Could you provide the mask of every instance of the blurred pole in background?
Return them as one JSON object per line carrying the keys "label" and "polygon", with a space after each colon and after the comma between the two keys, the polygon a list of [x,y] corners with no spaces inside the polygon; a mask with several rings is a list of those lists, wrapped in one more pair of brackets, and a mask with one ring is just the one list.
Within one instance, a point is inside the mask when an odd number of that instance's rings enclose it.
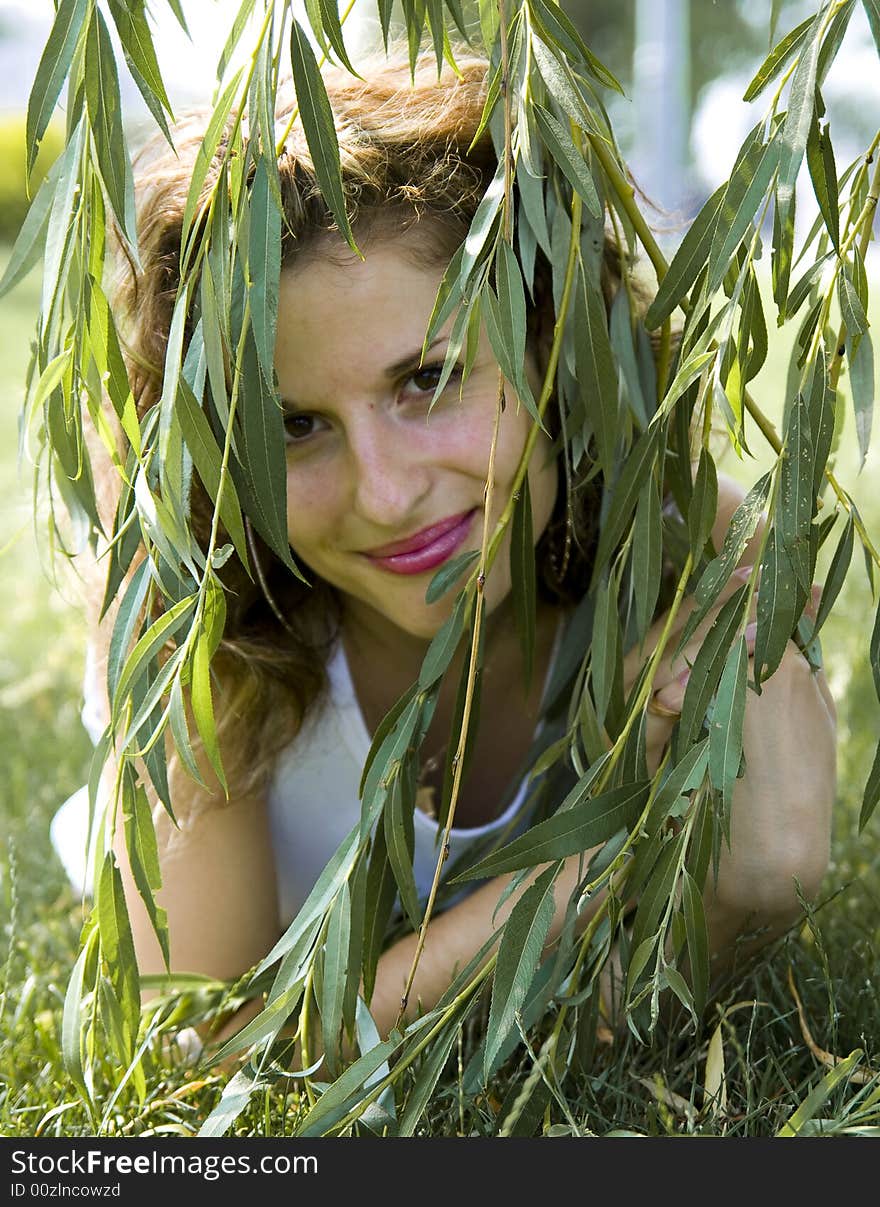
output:
{"label": "blurred pole in background", "polygon": [[636,0],[636,23],[633,71],[633,92],[636,131],[634,152],[631,161],[637,182],[650,199],[662,208],[689,216],[694,191],[689,152],[690,110],[690,0]]}

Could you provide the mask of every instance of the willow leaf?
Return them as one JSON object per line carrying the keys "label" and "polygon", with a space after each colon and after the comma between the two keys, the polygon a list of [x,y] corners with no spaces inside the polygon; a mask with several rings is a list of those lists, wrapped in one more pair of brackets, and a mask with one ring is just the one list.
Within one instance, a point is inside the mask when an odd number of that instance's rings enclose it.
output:
{"label": "willow leaf", "polygon": [[515,1015],[522,1005],[535,974],[555,911],[554,886],[558,868],[551,866],[544,871],[516,902],[505,924],[495,970],[484,1054],[484,1078],[487,1082],[495,1056],[514,1025]]}
{"label": "willow leaf", "polygon": [[534,535],[528,477],[524,479],[515,505],[511,527],[510,562],[514,615],[523,655],[525,682],[527,691],[531,681],[534,661],[536,594],[536,577],[534,547]]}
{"label": "willow leaf", "polygon": [[779,533],[803,589],[809,592],[812,570],[810,551],[810,527],[814,509],[813,487],[814,475],[814,463],[809,414],[806,400],[800,395],[790,410],[785,445],[780,470],[779,495],[776,506]]}
{"label": "willow leaf", "polygon": [[631,949],[634,953],[627,974],[628,994],[632,989],[641,971],[638,966],[640,962],[643,969],[651,953],[655,949],[660,936],[657,927],[661,913],[667,906],[674,888],[685,830],[664,843],[641,893],[631,932]]}
{"label": "willow leaf", "polygon": [[719,682],[735,632],[740,622],[747,586],[737,591],[724,603],[697,652],[686,687],[677,739],[677,752],[683,752],[697,738],[710,702]]}
{"label": "willow leaf", "polygon": [[657,443],[659,439],[659,426],[650,426],[639,438],[624,461],[611,493],[611,504],[601,527],[593,569],[594,581],[603,570],[627,528],[642,488],[654,464]]}
{"label": "willow leaf", "polygon": [[832,144],[827,124],[822,130],[815,113],[810,128],[806,149],[808,167],[815,195],[827,230],[836,251],[840,252],[839,229],[838,184]]}
{"label": "willow leaf", "polygon": [[247,337],[241,368],[241,397],[236,421],[236,440],[237,458],[229,461],[239,498],[257,530],[280,560],[300,577],[291,557],[287,531],[286,493],[287,477],[283,416],[277,396],[267,383],[260,368],[255,342]]}
{"label": "willow leaf", "polygon": [[844,584],[853,554],[855,529],[852,515],[848,515],[839,541],[825,577],[813,632],[813,637],[821,630]]}
{"label": "willow leaf", "polygon": [[797,174],[805,154],[810,125],[813,116],[820,41],[821,15],[814,19],[812,38],[802,54],[792,78],[786,115],[780,133],[781,147],[777,193],[777,207],[783,216],[790,210]]}
{"label": "willow leaf", "polygon": [[278,1034],[294,1013],[303,995],[304,987],[304,980],[300,979],[268,1002],[265,1008],[249,1023],[237,1032],[218,1049],[212,1053],[212,1059],[219,1063],[255,1045],[274,1041]]}
{"label": "willow leaf", "polygon": [[53,164],[30,205],[17,236],[0,282],[0,298],[12,290],[28,273],[43,255],[43,242],[48,226],[50,213],[65,156],[61,156]]}
{"label": "willow leaf", "polygon": [[777,1138],[795,1138],[801,1131],[805,1123],[812,1119],[836,1087],[848,1078],[857,1064],[862,1059],[863,1053],[861,1049],[856,1048],[847,1057],[839,1059],[833,1067],[810,1092],[795,1111],[778,1130],[776,1134]]}
{"label": "willow leaf", "polygon": [[111,702],[114,719],[118,717],[125,699],[135,681],[147,670],[148,664],[185,622],[195,608],[196,595],[184,598],[159,617],[139,640],[123,665]]}
{"label": "willow leaf", "polygon": [[403,767],[394,775],[383,814],[385,839],[388,857],[398,888],[401,904],[413,928],[417,930],[421,920],[421,909],[413,872],[414,842],[414,828],[413,813],[415,797],[414,785],[408,784],[409,776],[407,769]]}
{"label": "willow leaf", "polygon": [[112,851],[108,851],[105,857],[95,898],[102,953],[108,969],[124,1027],[123,1039],[126,1061],[131,1059],[138,1030],[140,1007],[140,995],[134,945],[124,895],[121,875]]}
{"label": "willow leaf", "polygon": [[355,254],[360,254],[354,239],[348,218],[341,175],[339,149],[332,110],[313,49],[297,20],[293,18],[290,45],[292,69],[300,117],[322,194],[335,219],[339,229]]}
{"label": "willow leaf", "polygon": [[638,638],[643,641],[654,615],[660,590],[662,573],[662,524],[659,492],[650,478],[638,500],[633,534],[632,571]]}
{"label": "willow leaf", "polygon": [[[224,792],[228,791],[225,775],[223,771],[218,741],[212,695],[210,671],[211,645],[208,633],[202,632],[197,636],[193,655],[192,666],[191,701],[194,719],[207,756]],[[215,588],[215,596],[218,591],[222,601],[223,595],[221,588]]]}
{"label": "willow leaf", "polygon": [[729,267],[731,259],[754,219],[775,174],[780,155],[780,144],[775,138],[765,145],[757,137],[740,154],[724,193],[718,215],[709,255],[707,290],[712,294],[719,287]]}
{"label": "willow leaf", "polygon": [[761,576],[757,602],[757,630],[754,655],[755,681],[758,685],[776,670],[783,656],[803,605],[803,592],[799,589],[797,576],[787,548],[781,539],[778,529],[774,527],[769,534],[761,564]]}
{"label": "willow leaf", "polygon": [[198,1132],[199,1138],[217,1138],[225,1135],[238,1117],[247,1107],[253,1095],[265,1084],[252,1064],[248,1063],[245,1067],[235,1072],[224,1087],[219,1101],[202,1124]]}
{"label": "willow leaf", "polygon": [[590,122],[589,114],[574,76],[567,62],[561,58],[540,38],[533,34],[531,41],[531,48],[535,63],[549,95],[578,130],[587,127]]}
{"label": "willow leaf", "polygon": [[85,90],[87,108],[101,180],[118,223],[132,249],[136,249],[137,239],[135,223],[133,174],[122,119],[122,105],[115,56],[106,23],[97,7],[93,11],[87,35]]}
{"label": "willow leaf", "polygon": [[166,911],[156,903],[155,896],[162,884],[159,862],[156,835],[149,803],[143,786],[132,782],[132,777],[125,776],[123,791],[123,811],[125,842],[133,877],[159,944],[167,969],[170,959],[169,940]]}
{"label": "willow leaf", "polygon": [[742,731],[746,700],[748,657],[745,641],[742,637],[729,652],[717,691],[715,705],[709,730],[709,774],[712,785],[720,794],[725,815],[729,815],[734,781],[738,777],[742,756]]}
{"label": "willow leaf", "polygon": [[868,322],[864,308],[851,278],[849,266],[845,263],[837,278],[838,294],[842,317],[848,332],[854,335],[860,335],[867,330]]}
{"label": "willow leaf", "polygon": [[762,476],[749,490],[731,518],[720,552],[709,564],[701,576],[695,591],[697,605],[688,620],[679,643],[679,650],[689,640],[698,625],[705,617],[741,558],[760,521],[771,483],[770,473]]}
{"label": "willow leaf", "polygon": [[41,56],[29,97],[26,124],[26,176],[30,177],[40,144],[56,106],[65,80],[70,70],[77,45],[90,8],[90,0],[60,0],[50,34]]}
{"label": "willow leaf", "polygon": [[457,1019],[453,1019],[432,1042],[420,1064],[413,1084],[407,1095],[397,1134],[401,1137],[409,1137],[413,1135],[431,1098],[437,1083],[444,1069],[453,1045],[460,1034],[461,1022]]}
{"label": "willow leaf", "polygon": [[[633,328],[626,289],[617,290],[613,300],[609,320],[609,337],[613,356],[618,367],[620,389],[639,428],[643,430],[649,423],[649,409],[643,393],[636,354]],[[653,394],[650,401],[653,410]]]}
{"label": "willow leaf", "polygon": [[623,671],[617,664],[617,654],[619,639],[618,591],[616,582],[612,577],[597,589],[591,649],[591,671],[592,691],[599,727],[603,725],[614,688],[615,676]]}
{"label": "willow leaf", "polygon": [[598,290],[582,276],[576,286],[574,315],[575,331],[575,350],[578,386],[587,405],[587,425],[595,435],[597,456],[607,478],[611,478],[620,430],[618,391],[618,379],[608,332],[608,322],[603,300]]}
{"label": "willow leaf", "polygon": [[110,642],[107,663],[107,677],[108,699],[113,700],[117,693],[119,678],[133,638],[142,618],[142,612],[150,580],[150,561],[145,557],[132,575],[123,595],[117,611]]}
{"label": "willow leaf", "polygon": [[529,10],[532,21],[539,30],[542,29],[550,34],[549,40],[545,35],[545,41],[560,46],[574,62],[580,62],[600,83],[624,96],[624,91],[620,83],[609,69],[597,59],[585,44],[577,30],[562,8],[553,4],[544,3],[544,0],[529,0]]}
{"label": "willow leaf", "polygon": [[323,978],[320,1007],[323,1042],[328,1071],[332,1077],[338,1072],[339,1042],[342,1023],[343,1004],[348,976],[348,956],[351,926],[351,903],[348,883],[344,881],[331,908],[324,953]]}
{"label": "willow leaf", "polygon": [[880,0],[862,0],[863,5],[878,53],[880,55]]}
{"label": "willow leaf", "polygon": [[81,1021],[81,1015],[85,986],[94,980],[94,969],[98,946],[99,934],[97,926],[92,926],[75,961],[66,989],[63,1008],[61,1034],[61,1053],[64,1067],[86,1104],[92,1105],[92,1090],[83,1059],[85,1036]]}
{"label": "willow leaf", "polygon": [[687,521],[691,555],[695,565],[699,565],[699,559],[711,534],[717,512],[718,489],[717,484],[717,472],[714,459],[706,448],[702,448],[694,483],[692,496],[687,515]]}
{"label": "willow leaf", "polygon": [[860,455],[860,468],[864,466],[870,442],[875,394],[874,360],[872,342],[869,332],[865,332],[861,337],[855,350],[850,357],[850,382],[856,430]]}
{"label": "willow leaf", "polygon": [[858,832],[861,834],[873,814],[880,799],[880,743],[878,743],[873,763],[868,777],[863,795],[858,824]]}
{"label": "willow leaf", "polygon": [[659,327],[689,291],[706,262],[707,256],[714,239],[719,214],[727,185],[720,186],[705,203],[691,224],[658,287],[657,291],[645,317],[645,324],[650,330]]}
{"label": "willow leaf", "polygon": [[432,578],[425,595],[425,602],[429,604],[435,603],[457,584],[467,568],[480,556],[479,550],[471,550],[457,556],[446,563]]}
{"label": "willow leaf", "polygon": [[181,270],[184,271],[190,255],[190,236],[193,224],[201,199],[208,173],[212,165],[227,124],[236,95],[241,73],[240,69],[232,78],[214,107],[195,160],[181,224]]}
{"label": "willow leaf", "polygon": [[281,213],[272,187],[265,159],[261,158],[257,162],[252,190],[250,219],[248,264],[250,279],[249,293],[252,325],[259,361],[265,379],[271,382],[274,370],[274,353],[277,321],[279,280],[281,264]]}
{"label": "willow leaf", "polygon": [[562,806],[553,816],[533,826],[525,833],[456,877],[450,883],[500,874],[582,852],[608,839],[624,825],[628,825],[637,817],[647,798],[648,786],[645,782],[618,786],[595,797],[578,799],[582,794],[579,788],[569,795],[577,801],[569,807]]}
{"label": "willow leaf", "polygon": [[709,985],[709,957],[708,934],[701,892],[695,881],[685,869],[682,878],[682,904],[685,924],[688,955],[693,992],[694,1010],[699,1018],[702,1014],[707,1000]]}
{"label": "willow leaf", "polygon": [[376,970],[396,895],[396,885],[388,857],[383,827],[377,827],[374,833],[368,866],[362,951],[363,992],[367,1002],[371,999],[375,983]]}
{"label": "willow leaf", "polygon": [[536,104],[533,109],[547,149],[571,185],[581,197],[588,211],[597,217],[601,216],[602,206],[595,183],[583,154],[575,145],[570,135],[550,112]]}
{"label": "willow leaf", "polygon": [[[486,331],[493,351],[506,379],[512,383],[518,397],[536,423],[541,424],[539,412],[524,370],[524,362],[522,358],[517,359],[513,351],[513,344],[517,337],[513,317],[496,295],[491,286],[487,284],[480,296]],[[435,390],[435,398],[440,393],[440,382]],[[451,359],[447,351],[446,364]]]}
{"label": "willow leaf", "polygon": [[368,1051],[346,1069],[321,1096],[295,1131],[295,1136],[310,1137],[323,1135],[356,1104],[363,1095],[362,1091],[372,1074],[389,1060],[403,1041],[401,1033],[394,1029],[389,1038]]}
{"label": "willow leaf", "polygon": [[419,676],[419,686],[422,691],[427,690],[444,674],[458,647],[469,602],[468,597],[463,593],[457,600],[452,613],[432,640],[422,664]]}
{"label": "willow leaf", "polygon": [[149,110],[170,142],[171,138],[164,113],[173,114],[161,74],[147,20],[144,0],[109,0],[110,10],[130,72]]}
{"label": "willow leaf", "polygon": [[760,93],[779,73],[781,69],[797,48],[803,42],[808,31],[814,21],[814,17],[809,17],[792,30],[782,39],[776,45],[761,65],[750,82],[743,96],[743,100],[748,102],[756,98]]}

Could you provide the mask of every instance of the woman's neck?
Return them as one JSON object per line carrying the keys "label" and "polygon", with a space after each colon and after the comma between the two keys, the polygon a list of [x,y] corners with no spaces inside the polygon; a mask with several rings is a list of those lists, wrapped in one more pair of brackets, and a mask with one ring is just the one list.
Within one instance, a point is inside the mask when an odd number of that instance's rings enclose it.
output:
{"label": "woman's neck", "polygon": [[[357,601],[345,601],[341,627],[345,651],[365,720],[372,730],[403,693],[417,680],[430,641],[405,632],[370,607]],[[485,687],[491,680],[508,690],[514,683],[524,684],[521,647],[513,614],[512,601],[509,595],[485,620],[483,679]],[[551,604],[542,601],[538,604],[535,678],[542,684],[559,613]],[[453,697],[469,650],[468,642],[461,641],[444,681],[440,698]]]}

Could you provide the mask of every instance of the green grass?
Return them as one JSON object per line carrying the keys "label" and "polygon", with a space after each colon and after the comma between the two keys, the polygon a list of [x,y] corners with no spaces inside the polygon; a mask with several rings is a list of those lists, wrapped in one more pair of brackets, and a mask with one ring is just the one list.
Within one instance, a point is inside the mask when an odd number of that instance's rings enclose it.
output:
{"label": "green grass", "polygon": [[[815,1105],[804,1131],[880,1135],[880,1088],[847,1078],[828,1090],[828,1071],[806,1045],[788,979],[790,968],[816,1047],[844,1056],[861,1048],[859,1069],[880,1067],[880,814],[859,837],[856,822],[880,721],[866,654],[873,610],[864,574],[856,569],[826,630],[825,653],[840,712],[840,793],[835,819],[833,856],[822,903],[796,932],[763,956],[753,972],[726,992],[697,1035],[669,1024],[650,1049],[627,1036],[600,1048],[583,1068],[575,1060],[562,1088],[568,1111],[563,1111],[521,1050],[486,1093],[470,1087],[466,1068],[479,1039],[474,1025],[467,1025],[425,1117],[424,1135],[494,1135],[517,1114],[516,1099],[530,1077],[539,1085],[513,1129],[517,1134],[597,1134],[766,1136],[777,1133],[813,1092]],[[55,807],[85,780],[91,748],[78,718],[85,628],[75,583],[63,574],[60,590],[51,582],[32,530],[28,468],[20,479],[16,468],[17,418],[38,290],[36,275],[0,306],[4,372],[0,384],[0,478],[6,521],[0,570],[6,618],[0,634],[0,829],[5,839],[0,857],[0,920],[7,945],[0,955],[3,995],[0,1010],[0,1134],[11,1136],[94,1134],[194,1134],[219,1097],[226,1077],[189,1067],[175,1048],[147,1053],[143,1098],[129,1085],[107,1109],[119,1070],[98,1067],[94,1090],[105,1119],[90,1117],[64,1071],[60,1047],[61,1006],[83,916],[49,844],[48,825]],[[300,1115],[299,1099],[286,1081],[256,1096],[235,1126],[240,1135],[290,1135]],[[880,509],[868,489],[878,467],[875,453],[857,480],[849,428],[845,424],[839,460],[840,480],[854,487],[871,531],[880,533]],[[769,414],[778,413],[786,350],[779,338],[753,391]],[[724,467],[748,483],[758,474],[753,463],[728,458]],[[723,1057],[725,1104],[706,1094],[706,1084],[718,1083],[719,1051]]]}

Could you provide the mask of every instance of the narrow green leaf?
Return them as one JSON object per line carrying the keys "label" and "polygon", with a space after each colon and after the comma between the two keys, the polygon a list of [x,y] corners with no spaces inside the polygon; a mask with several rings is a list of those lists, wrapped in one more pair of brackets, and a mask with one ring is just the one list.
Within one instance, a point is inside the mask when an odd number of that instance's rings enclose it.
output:
{"label": "narrow green leaf", "polygon": [[118,720],[124,702],[133,684],[146,670],[149,663],[168,641],[182,626],[195,608],[196,596],[192,595],[181,600],[161,615],[149,628],[137,643],[126,660],[121,671],[111,700],[111,704],[114,720]]}
{"label": "narrow green leaf", "polygon": [[[167,968],[170,960],[169,940],[166,911],[156,903],[155,896],[162,884],[155,829],[149,803],[143,785],[134,782],[134,775],[125,775],[122,796],[125,841],[134,880],[149,917]],[[131,764],[126,764],[126,771],[131,771]]]}
{"label": "narrow green leaf", "polygon": [[[524,370],[524,360],[516,358],[513,352],[513,343],[516,338],[510,314],[496,296],[490,285],[486,285],[480,296],[486,330],[493,351],[506,379],[512,383],[518,397],[536,423],[541,424],[539,412]],[[434,397],[438,396],[440,388],[439,382]],[[470,337],[470,324],[467,332]],[[450,357],[447,352],[447,364]]]}
{"label": "narrow green leaf", "polygon": [[773,138],[766,144],[761,142],[759,125],[749,136],[740,152],[732,174],[723,194],[710,249],[707,290],[711,295],[719,287],[729,267],[731,259],[753,221],[774,177],[780,156],[780,142]]}
{"label": "narrow green leaf", "polygon": [[422,664],[419,676],[419,688],[424,691],[431,687],[445,672],[457,649],[460,640],[466,614],[469,609],[469,601],[466,595],[462,595],[458,599],[450,616],[432,640]]}
{"label": "narrow green leaf", "polygon": [[586,851],[611,837],[624,825],[629,825],[639,814],[647,798],[648,786],[645,782],[618,786],[595,797],[583,798],[583,790],[578,786],[555,814],[531,827],[528,831],[453,879],[450,883],[496,875]]}
{"label": "narrow green leaf", "polygon": [[198,1133],[200,1138],[217,1138],[225,1135],[236,1120],[247,1107],[253,1094],[265,1084],[251,1063],[244,1067],[235,1072],[224,1087],[219,1101],[202,1124]]}
{"label": "narrow green leaf", "polygon": [[814,107],[818,60],[820,46],[819,33],[823,19],[821,13],[814,19],[812,37],[802,54],[792,77],[786,114],[780,133],[781,147],[777,193],[777,206],[782,215],[786,214],[791,205],[797,175],[805,153]]}
{"label": "narrow green leaf", "polygon": [[26,128],[26,175],[30,179],[39,146],[56,106],[65,80],[70,70],[77,45],[90,8],[90,0],[60,0],[49,36],[41,56],[28,101]]}
{"label": "narrow green leaf", "polygon": [[30,206],[17,236],[0,282],[0,298],[12,290],[30,271],[39,260],[43,252],[43,240],[48,227],[50,213],[65,156],[61,156],[53,164]]}
{"label": "narrow green leaf", "polygon": [[534,882],[516,902],[504,927],[494,974],[491,1002],[484,1053],[484,1077],[487,1081],[496,1054],[514,1026],[515,1016],[522,1006],[540,960],[547,935],[555,913],[555,904],[553,887],[557,872],[556,865],[551,865]]}
{"label": "narrow green leaf", "polygon": [[840,251],[839,228],[838,183],[833,151],[828,125],[821,129],[815,112],[810,127],[807,145],[807,161],[814,192],[828,232],[835,250]]}
{"label": "narrow green leaf", "polygon": [[607,480],[612,477],[616,450],[621,428],[619,415],[618,380],[608,330],[608,323],[603,299],[597,289],[582,276],[578,281],[575,292],[575,350],[578,386],[585,401],[588,427],[595,435],[597,456]]}
{"label": "narrow green leaf", "polygon": [[93,11],[87,34],[85,88],[86,102],[100,176],[111,207],[119,225],[132,249],[137,247],[134,201],[134,180],[122,119],[122,106],[116,62],[110,35],[101,12],[96,7]]}
{"label": "narrow green leaf", "polygon": [[677,752],[683,752],[698,737],[710,702],[719,682],[735,632],[740,622],[745,594],[748,588],[744,587],[732,595],[723,605],[708,632],[695,658],[690,677],[687,683],[677,737]]}
{"label": "narrow green leaf", "polygon": [[691,288],[704,265],[715,235],[719,214],[727,186],[726,182],[707,200],[689,228],[659,285],[657,291],[645,317],[645,325],[651,330],[661,325]]}
{"label": "narrow green leaf", "polygon": [[878,53],[880,55],[880,0],[862,0],[862,2]]}
{"label": "narrow green leaf", "polygon": [[660,591],[662,572],[662,523],[659,493],[653,479],[649,479],[639,498],[633,532],[632,569],[633,594],[635,598],[636,622],[639,640],[643,640],[654,616]]}
{"label": "narrow green leaf", "polygon": [[838,295],[842,317],[848,332],[854,335],[860,335],[868,329],[868,322],[863,305],[853,284],[848,263],[844,263],[837,279]]}
{"label": "narrow green leaf", "polygon": [[339,1050],[343,1003],[349,971],[348,965],[351,919],[351,903],[348,883],[344,881],[331,908],[324,950],[323,977],[320,1007],[323,1043],[328,1072],[333,1077],[338,1072]]}
{"label": "narrow green leaf", "polygon": [[872,341],[869,333],[865,332],[860,338],[854,352],[851,353],[849,365],[850,382],[856,430],[860,455],[860,469],[864,466],[870,442],[875,394],[874,360]]}
{"label": "narrow green leaf", "polygon": [[529,10],[533,24],[538,28],[547,44],[560,46],[574,62],[580,61],[587,70],[602,84],[624,96],[624,91],[620,83],[609,69],[596,58],[585,44],[574,25],[560,6],[544,3],[544,0],[529,0]]}
{"label": "narrow green leaf", "polygon": [[709,983],[709,957],[708,934],[701,892],[690,874],[684,869],[682,879],[682,901],[695,1012],[698,1017],[702,1016],[708,995]]}
{"label": "narrow green leaf", "polygon": [[525,681],[527,692],[531,681],[534,661],[536,596],[536,568],[535,545],[528,477],[525,476],[515,505],[511,527],[510,562],[514,615],[523,655]]}
{"label": "narrow green leaf", "polygon": [[863,1056],[863,1049],[856,1048],[846,1057],[839,1060],[833,1067],[810,1092],[799,1106],[779,1129],[776,1134],[777,1138],[795,1138],[801,1131],[805,1123],[812,1119],[836,1087],[848,1078]]}
{"label": "narrow green leaf", "polygon": [[580,195],[588,211],[596,217],[601,217],[603,207],[590,171],[582,152],[575,146],[569,134],[550,112],[536,104],[533,109],[547,149],[576,192]]}
{"label": "narrow green leaf", "polygon": [[782,658],[803,606],[803,591],[799,590],[797,578],[789,553],[775,526],[769,534],[761,564],[761,576],[757,602],[757,631],[754,657],[755,681],[758,685],[776,670]]}
{"label": "narrow green leaf", "polygon": [[749,84],[743,96],[743,101],[750,102],[777,76],[784,65],[804,39],[815,18],[809,17],[788,33],[773,49],[764,61]]}
{"label": "narrow green leaf", "polygon": [[241,69],[236,72],[214,107],[193,167],[191,180],[184,209],[181,226],[181,271],[184,271],[190,257],[190,236],[194,220],[200,203],[208,172],[212,164],[228,121],[229,115],[236,98],[238,85],[241,75]]}
{"label": "narrow green leaf", "polygon": [[354,253],[360,255],[349,223],[341,174],[338,142],[332,110],[314,52],[298,21],[293,18],[290,44],[292,71],[301,121],[322,194],[335,219],[340,230]]}
{"label": "narrow green leaf", "polygon": [[717,501],[718,495],[717,472],[713,458],[707,448],[702,448],[694,484],[692,497],[687,516],[688,531],[690,542],[690,551],[695,565],[699,565],[699,559],[711,534],[717,513]]}
{"label": "narrow green leaf", "polygon": [[125,58],[135,82],[149,110],[166,136],[171,141],[164,113],[173,116],[170,104],[160,70],[147,20],[144,0],[109,0],[110,11],[119,36]]}
{"label": "narrow green leaf", "polygon": [[414,929],[418,930],[421,920],[421,908],[413,873],[414,839],[413,811],[415,804],[415,785],[410,783],[408,769],[404,766],[394,774],[384,812],[384,831],[388,857],[398,888],[401,905]]}
{"label": "narrow green leaf", "polygon": [[618,367],[621,391],[638,426],[642,430],[648,425],[650,412],[654,404],[654,395],[646,402],[641,382],[636,354],[634,333],[627,290],[619,289],[612,302],[609,321],[609,337],[613,356]]}
{"label": "narrow green leaf", "polygon": [[855,529],[852,514],[846,517],[844,528],[824,580],[821,597],[813,630],[813,636],[817,635],[827,619],[845,581],[853,554]]}
{"label": "narrow green leaf", "polygon": [[277,320],[279,279],[281,264],[281,215],[275,193],[271,186],[269,174],[265,159],[259,158],[252,187],[248,263],[250,282],[251,319],[258,356],[265,380],[271,381],[274,370],[274,354]]}
{"label": "narrow green leaf", "polygon": [[381,825],[374,832],[368,867],[364,917],[364,929],[362,951],[363,992],[366,1000],[370,1001],[374,988],[377,964],[382,951],[385,937],[396,895],[396,885],[392,869],[388,860],[384,829]]}
{"label": "narrow green leaf", "polygon": [[[212,695],[210,671],[210,641],[206,633],[200,633],[196,640],[192,664],[191,702],[194,717],[205,751],[209,758],[213,769],[224,791],[228,791],[225,775],[223,771],[218,742]],[[220,600],[224,599],[222,589],[216,587],[214,591],[215,599],[218,593]]]}
{"label": "narrow green leaf", "polygon": [[108,851],[105,857],[95,898],[102,952],[120,1010],[123,1025],[126,1059],[131,1060],[139,1024],[140,1000],[137,966],[131,930],[125,901],[121,876],[112,852]]}
{"label": "narrow green leaf", "polygon": [[390,1059],[402,1042],[403,1037],[399,1031],[393,1030],[389,1038],[364,1054],[344,1071],[321,1096],[294,1132],[297,1137],[311,1137],[324,1135],[330,1127],[356,1105],[365,1087],[373,1073]]}
{"label": "narrow green leaf", "polygon": [[789,556],[800,583],[805,591],[810,590],[812,569],[810,553],[810,529],[814,508],[813,486],[814,476],[814,460],[808,408],[804,396],[799,396],[789,412],[785,445],[781,461],[779,495],[775,506],[780,538]]}
{"label": "narrow green leaf", "polygon": [[874,760],[866,784],[863,795],[858,824],[858,833],[862,833],[873,814],[880,799],[880,743],[877,744]]}
{"label": "narrow green leaf", "polygon": [[408,1093],[399,1126],[398,1135],[402,1137],[412,1137],[430,1100],[439,1079],[444,1069],[453,1045],[460,1034],[461,1022],[454,1018],[432,1042],[421,1061],[414,1083]]}
{"label": "narrow green leaf", "polygon": [[85,1038],[81,1017],[85,986],[94,981],[94,968],[98,952],[99,932],[97,925],[92,925],[74,964],[66,987],[62,1018],[61,1041],[61,1051],[64,1067],[77,1089],[87,1104],[92,1104],[91,1078],[87,1077],[83,1051]]}
{"label": "narrow green leaf", "polygon": [[464,573],[480,556],[479,550],[471,550],[457,556],[446,563],[433,577],[426,592],[425,599],[426,603],[433,604],[443,597],[446,593],[456,585]]}
{"label": "narrow green leaf", "polygon": [[600,727],[604,724],[607,711],[614,687],[615,676],[622,672],[617,663],[620,624],[618,610],[618,589],[616,581],[613,577],[597,588],[590,660],[592,691],[598,723]]}
{"label": "narrow green leaf", "polygon": [[739,773],[742,756],[742,731],[746,700],[748,657],[745,641],[742,636],[728,654],[717,691],[715,705],[709,730],[709,774],[712,785],[721,795],[725,815],[729,815],[734,781]]}
{"label": "narrow green leaf", "polygon": [[547,93],[569,119],[579,130],[589,126],[589,111],[584,102],[579,85],[566,59],[558,55],[534,33],[531,39],[531,48],[534,61],[545,84]]}
{"label": "narrow green leaf", "polygon": [[608,513],[602,522],[593,569],[594,582],[603,570],[626,530],[643,486],[655,463],[659,430],[658,426],[650,426],[638,439],[626,458],[611,491],[611,501]]}

